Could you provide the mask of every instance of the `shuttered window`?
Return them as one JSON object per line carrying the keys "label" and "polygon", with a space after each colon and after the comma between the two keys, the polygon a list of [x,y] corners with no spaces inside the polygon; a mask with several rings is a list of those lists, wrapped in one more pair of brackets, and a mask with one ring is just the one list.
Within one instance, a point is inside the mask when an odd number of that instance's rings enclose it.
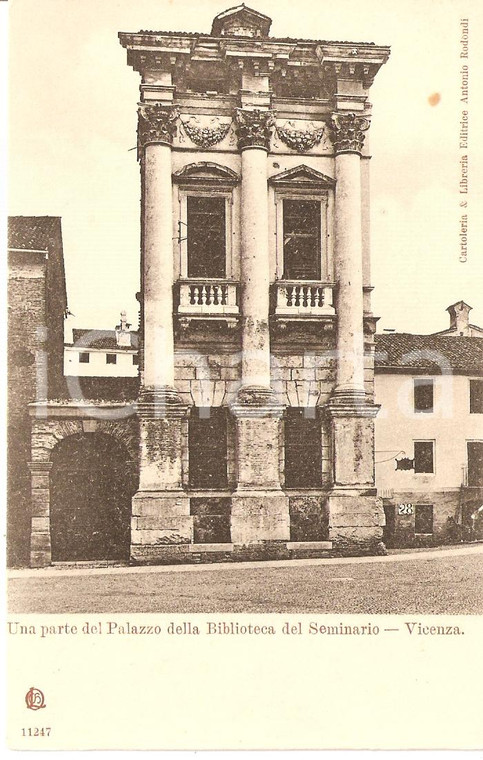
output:
{"label": "shuttered window", "polygon": [[416,441],[414,444],[414,473],[434,473],[434,441]]}
{"label": "shuttered window", "polygon": [[293,280],[319,280],[321,275],[321,223],[320,202],[315,200],[283,199],[283,231],[284,279]]}
{"label": "shuttered window", "polygon": [[414,379],[414,411],[424,413],[432,413],[434,405],[434,387],[432,379],[421,378],[421,379]]}
{"label": "shuttered window", "polygon": [[226,278],[226,214],[225,210],[226,202],[224,197],[187,196],[187,240],[188,262],[188,277],[195,278]]}

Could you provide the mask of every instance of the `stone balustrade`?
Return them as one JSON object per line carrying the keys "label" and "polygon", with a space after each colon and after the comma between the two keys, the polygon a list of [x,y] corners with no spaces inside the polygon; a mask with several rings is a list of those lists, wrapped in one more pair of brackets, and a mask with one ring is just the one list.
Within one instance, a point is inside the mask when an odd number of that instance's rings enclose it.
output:
{"label": "stone balustrade", "polygon": [[203,315],[212,316],[216,315],[235,316],[239,315],[238,283],[232,281],[217,279],[187,279],[179,282],[179,299],[178,314],[183,315]]}
{"label": "stone balustrade", "polygon": [[333,304],[333,294],[334,284],[315,281],[292,281],[285,280],[275,283],[276,297],[275,314],[287,316],[312,316],[335,315],[335,310]]}

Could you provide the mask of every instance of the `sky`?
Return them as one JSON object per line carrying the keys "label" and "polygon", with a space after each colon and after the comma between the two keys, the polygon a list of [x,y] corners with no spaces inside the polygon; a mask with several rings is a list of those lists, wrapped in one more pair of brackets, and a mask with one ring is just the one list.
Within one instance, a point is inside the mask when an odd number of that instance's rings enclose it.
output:
{"label": "sky", "polygon": [[[373,313],[380,318],[378,329],[426,333],[444,329],[450,324],[445,308],[461,298],[472,306],[471,321],[483,326],[483,149],[478,147],[478,135],[483,134],[483,15],[480,0],[339,0],[335,3],[309,0],[255,0],[246,3],[273,18],[271,35],[374,43],[391,46],[391,57],[377,75],[369,98],[373,105],[371,133],[371,230]],[[68,338],[72,327],[112,329],[124,308],[130,321],[137,325],[139,277],[139,171],[135,149],[139,75],[127,66],[125,50],[118,44],[117,31],[159,30],[210,31],[212,18],[235,3],[231,0],[29,0],[9,0],[9,147],[8,214],[61,216],[69,307],[74,316],[67,320]],[[462,202],[467,201],[468,250],[466,263],[459,261]],[[469,136],[468,151],[459,148],[461,110],[468,111]],[[462,154],[469,156],[469,194],[459,194]],[[469,19],[469,59],[462,59],[460,18]],[[469,66],[469,103],[461,103],[462,65]]]}

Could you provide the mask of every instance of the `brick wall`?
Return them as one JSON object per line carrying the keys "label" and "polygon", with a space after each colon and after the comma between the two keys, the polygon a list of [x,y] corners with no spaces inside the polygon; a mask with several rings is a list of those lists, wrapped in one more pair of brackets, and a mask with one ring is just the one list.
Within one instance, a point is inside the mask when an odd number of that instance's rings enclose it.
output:
{"label": "brick wall", "polygon": [[30,475],[27,464],[30,459],[30,422],[27,405],[36,399],[37,371],[45,366],[42,354],[45,350],[42,329],[45,324],[45,259],[40,259],[29,267],[28,277],[15,276],[9,277],[8,288],[8,434],[7,447],[8,465],[7,554],[8,565],[28,565],[30,549]]}

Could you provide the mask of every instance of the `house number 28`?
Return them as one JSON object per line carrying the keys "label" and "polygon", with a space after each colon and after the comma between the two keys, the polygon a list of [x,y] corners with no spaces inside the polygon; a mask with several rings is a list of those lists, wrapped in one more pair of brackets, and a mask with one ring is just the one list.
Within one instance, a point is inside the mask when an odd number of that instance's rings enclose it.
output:
{"label": "house number 28", "polygon": [[413,507],[412,503],[404,503],[398,505],[398,515],[412,515],[413,513]]}

